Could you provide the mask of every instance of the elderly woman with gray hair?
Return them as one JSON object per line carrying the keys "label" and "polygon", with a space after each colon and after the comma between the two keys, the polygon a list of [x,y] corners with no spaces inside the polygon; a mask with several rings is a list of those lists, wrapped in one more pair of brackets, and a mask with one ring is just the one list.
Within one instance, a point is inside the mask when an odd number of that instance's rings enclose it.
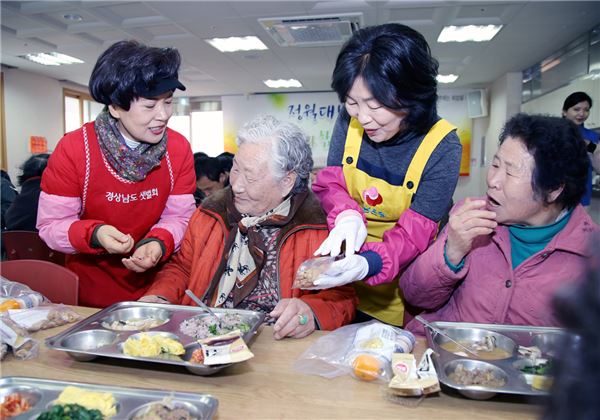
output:
{"label": "elderly woman with gray hair", "polygon": [[313,161],[306,134],[293,124],[279,121],[271,116],[261,116],[243,126],[237,135],[238,148],[230,174],[230,186],[205,199],[192,217],[179,252],[162,270],[142,301],[178,303],[188,305],[194,304],[184,291],[190,289],[212,307],[247,309],[267,313],[267,322],[274,323],[274,339],[287,337],[303,338],[317,329],[332,330],[350,322],[354,317],[357,300],[354,290],[350,285],[319,291],[292,289],[293,279],[299,265],[311,256],[328,234],[325,216],[320,205],[308,188],[308,182]]}

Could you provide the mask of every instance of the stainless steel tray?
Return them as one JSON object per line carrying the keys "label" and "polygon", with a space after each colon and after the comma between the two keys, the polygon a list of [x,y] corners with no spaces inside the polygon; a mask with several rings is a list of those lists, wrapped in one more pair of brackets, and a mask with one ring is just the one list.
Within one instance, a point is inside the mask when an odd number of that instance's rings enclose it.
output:
{"label": "stainless steel tray", "polygon": [[17,393],[22,395],[29,403],[32,408],[27,412],[11,418],[16,419],[34,419],[43,412],[51,408],[53,401],[57,399],[59,395],[65,387],[70,385],[90,391],[111,393],[117,402],[117,414],[112,419],[131,419],[150,403],[157,402],[169,396],[173,405],[185,407],[194,417],[202,420],[211,419],[214,415],[218,406],[218,400],[211,395],[190,393],[162,391],[149,389],[117,387],[75,382],[60,381],[23,377],[6,377],[0,379],[0,401],[10,394]]}
{"label": "stainless steel tray", "polygon": [[[507,343],[507,348],[512,355],[508,358],[499,360],[483,360],[457,355],[442,348],[441,344],[449,340],[425,327],[428,345],[434,350],[433,360],[441,383],[470,398],[477,399],[488,399],[497,394],[513,394],[531,396],[543,396],[548,395],[547,391],[534,388],[527,382],[528,377],[520,370],[526,359],[518,353],[518,346],[530,347],[535,346],[541,350],[543,358],[550,359],[554,358],[554,349],[566,332],[561,328],[506,325],[448,322],[431,322],[436,327],[455,337],[481,337],[490,333],[499,334],[498,338]],[[501,387],[493,387],[477,385],[464,385],[453,382],[448,376],[460,362],[467,369],[482,367],[491,369],[496,377],[503,377],[507,383]]]}
{"label": "stainless steel tray", "polygon": [[[195,338],[182,333],[179,329],[181,322],[187,319],[207,314],[201,307],[137,302],[120,302],[102,310],[91,316],[78,322],[68,329],[56,335],[45,340],[46,347],[57,350],[65,351],[74,359],[80,361],[89,361],[101,356],[114,358],[183,366],[191,372],[195,374],[204,376],[214,374],[231,364],[226,364],[210,366],[189,362],[192,352],[200,346]],[[156,358],[144,357],[135,357],[124,354],[121,349],[124,342],[131,336],[142,332],[166,335],[181,342],[186,351],[184,355],[178,356],[169,355]],[[250,341],[263,321],[265,314],[259,312],[243,310],[213,308],[218,317],[229,313],[238,314],[251,325],[249,331],[245,332],[243,338],[250,347]],[[139,329],[127,331],[109,329],[108,322],[117,320],[138,319],[148,317],[162,320],[162,324],[143,331]]]}

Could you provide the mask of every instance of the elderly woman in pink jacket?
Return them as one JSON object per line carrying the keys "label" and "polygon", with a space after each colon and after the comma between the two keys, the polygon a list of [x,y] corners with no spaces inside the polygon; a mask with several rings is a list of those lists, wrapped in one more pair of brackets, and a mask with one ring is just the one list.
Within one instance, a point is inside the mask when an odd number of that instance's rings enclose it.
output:
{"label": "elderly woman in pink jacket", "polygon": [[[500,138],[500,146],[494,157],[487,176],[487,194],[483,198],[463,200],[452,209],[449,222],[445,230],[431,247],[414,261],[401,277],[400,286],[407,302],[426,311],[422,316],[430,321],[458,321],[482,323],[546,326],[558,325],[550,302],[557,289],[576,281],[585,274],[585,262],[591,255],[589,244],[592,235],[600,230],[579,203],[585,188],[588,161],[584,144],[575,125],[564,119],[520,114],[507,121]],[[412,320],[406,327],[413,332],[422,333],[424,329],[417,320]]]}

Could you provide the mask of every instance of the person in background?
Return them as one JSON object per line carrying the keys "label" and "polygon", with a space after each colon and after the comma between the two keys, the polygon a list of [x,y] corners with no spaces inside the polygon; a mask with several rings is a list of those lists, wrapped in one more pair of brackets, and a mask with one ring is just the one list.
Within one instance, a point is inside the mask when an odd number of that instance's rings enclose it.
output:
{"label": "person in background", "polygon": [[[198,179],[198,171],[199,165],[198,161],[203,158],[208,156],[206,153],[202,152],[197,152],[193,154],[195,173],[196,171],[196,182]],[[200,205],[201,201],[205,198],[205,194],[196,186],[196,188],[194,194],[194,198],[196,206],[196,207]]]}
{"label": "person in background", "polygon": [[38,208],[38,203],[41,190],[41,178],[49,159],[50,154],[35,154],[26,160],[21,167],[22,172],[18,179],[18,184],[22,187],[20,192],[6,212],[6,230],[16,230],[37,231],[36,224]]}
{"label": "person in background", "polygon": [[587,267],[587,274],[581,283],[576,286],[560,290],[553,303],[558,318],[568,334],[563,334],[553,347],[555,357],[552,360],[552,368],[553,384],[543,417],[546,420],[596,419],[600,410],[600,399],[598,398],[600,370],[600,352],[597,351],[600,338],[598,327],[600,320],[600,255],[597,251],[600,247],[600,237],[596,237],[591,247],[593,257]]}
{"label": "person in background", "polygon": [[134,41],[121,41],[110,46],[98,59],[92,72],[89,85],[91,96],[98,102],[107,105],[94,121],[65,135],[59,142],[49,161],[42,179],[37,225],[40,235],[50,248],[67,254],[66,266],[79,275],[79,299],[82,306],[104,307],[120,301],[135,300],[143,295],[157,271],[157,266],[165,262],[179,246],[189,220],[195,208],[193,196],[195,181],[192,154],[188,140],[166,126],[172,114],[172,102],[175,89],[186,89],[177,79],[181,57],[176,49],[149,47]]}
{"label": "person in background", "polygon": [[203,195],[207,197],[229,185],[228,175],[223,168],[220,160],[216,157],[203,157],[195,161],[196,184],[198,189],[202,191]]}
{"label": "person in background", "polygon": [[188,288],[212,307],[237,308],[262,312],[268,315],[265,321],[274,325],[274,339],[287,337],[300,338],[308,335],[316,329],[332,330],[350,322],[354,316],[357,299],[352,286],[346,286],[315,292],[292,288],[295,275],[300,264],[307,259],[328,234],[325,216],[317,200],[308,188],[308,177],[313,164],[312,155],[306,134],[294,124],[280,121],[271,116],[258,117],[244,126],[237,134],[238,149],[230,175],[231,185],[207,197],[192,216],[179,253],[164,268],[141,301],[190,305],[196,305],[185,293]]}
{"label": "person in background", "polygon": [[5,219],[5,214],[8,209],[18,194],[17,190],[13,184],[8,173],[4,169],[0,170],[1,184],[1,195],[0,199],[1,213],[1,229],[4,230],[6,226]]}
{"label": "person in background", "polygon": [[317,289],[353,283],[360,300],[357,322],[373,317],[392,325],[402,325],[404,321],[404,305],[395,279],[415,257],[427,249],[438,231],[438,223],[448,210],[458,178],[462,148],[454,127],[437,115],[437,62],[431,55],[428,44],[422,35],[409,27],[398,24],[386,24],[358,30],[339,52],[332,78],[332,86],[345,106],[338,117],[333,132],[326,167],[319,172],[312,187],[327,214],[330,233],[315,254],[338,256],[344,241],[346,258],[339,260],[315,282]]}
{"label": "person in background", "polygon": [[[433,245],[413,262],[400,278],[400,286],[407,302],[428,312],[422,317],[430,321],[441,321],[544,326],[558,325],[551,301],[559,287],[575,283],[583,277],[587,262],[592,254],[589,246],[593,235],[600,233],[600,227],[595,224],[579,202],[584,192],[588,157],[577,127],[569,121],[561,118],[518,114],[506,123],[500,137],[500,146],[493,159],[487,175],[487,195],[482,198],[467,198],[453,207],[447,226]],[[423,333],[423,326],[415,319],[405,327],[413,332]]]}
{"label": "person in background", "polygon": [[228,177],[232,167],[233,163],[234,154],[229,152],[224,152],[220,154],[217,157],[221,163],[221,165]]}
{"label": "person in background", "polygon": [[585,127],[584,123],[589,116],[590,110],[592,106],[592,99],[584,92],[574,92],[567,97],[563,103],[562,116],[576,124],[579,128],[581,135],[586,143],[587,150],[589,154],[590,161],[588,164],[588,177],[586,185],[586,190],[581,203],[585,206],[589,206],[591,201],[592,187],[592,168],[600,173],[600,148],[597,147],[599,142],[599,135],[593,131]]}

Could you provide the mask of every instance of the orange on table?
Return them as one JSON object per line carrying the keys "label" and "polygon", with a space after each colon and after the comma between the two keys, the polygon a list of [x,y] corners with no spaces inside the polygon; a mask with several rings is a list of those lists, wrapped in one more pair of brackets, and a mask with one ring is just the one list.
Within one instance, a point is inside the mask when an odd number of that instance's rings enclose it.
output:
{"label": "orange on table", "polygon": [[381,367],[381,363],[379,359],[373,355],[367,354],[361,354],[356,356],[352,363],[353,372],[355,377],[362,380],[367,381],[372,381],[376,379],[380,376]]}
{"label": "orange on table", "polygon": [[21,307],[20,303],[16,300],[12,299],[8,299],[1,303],[0,304],[0,312],[4,312],[11,309],[20,309]]}

